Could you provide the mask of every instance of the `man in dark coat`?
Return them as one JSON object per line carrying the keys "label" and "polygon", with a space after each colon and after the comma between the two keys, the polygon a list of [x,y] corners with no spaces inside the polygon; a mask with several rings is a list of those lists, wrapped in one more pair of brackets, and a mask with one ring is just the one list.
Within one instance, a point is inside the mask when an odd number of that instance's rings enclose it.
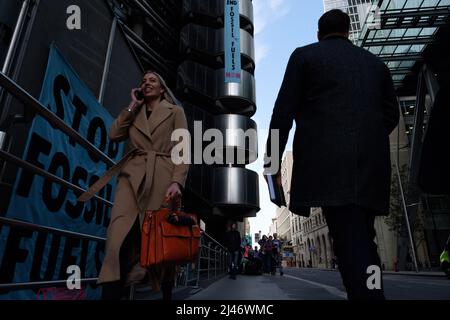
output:
{"label": "man in dark coat", "polygon": [[236,230],[237,226],[236,223],[232,223],[230,231],[227,232],[226,237],[226,245],[230,255],[230,279],[236,279],[236,274],[238,273],[239,259],[241,247],[241,237],[239,231]]}
{"label": "man in dark coat", "polygon": [[368,289],[367,281],[372,274],[367,274],[368,266],[380,264],[376,245],[373,241],[375,236],[374,221],[376,215],[387,215],[389,211],[390,183],[391,172],[389,135],[398,124],[399,114],[398,104],[389,70],[381,60],[366,50],[355,46],[348,40],[350,21],[348,15],[339,10],[333,10],[324,14],[319,21],[318,43],[295,49],[290,57],[281,88],[275,104],[269,130],[279,130],[279,147],[273,146],[270,135],[266,147],[265,174],[277,174],[280,182],[280,168],[271,168],[276,162],[280,163],[294,118],[297,126],[293,144],[293,165],[289,209],[294,213],[309,217],[310,207],[322,207],[331,235],[341,274],[349,299],[384,299],[383,289]]}

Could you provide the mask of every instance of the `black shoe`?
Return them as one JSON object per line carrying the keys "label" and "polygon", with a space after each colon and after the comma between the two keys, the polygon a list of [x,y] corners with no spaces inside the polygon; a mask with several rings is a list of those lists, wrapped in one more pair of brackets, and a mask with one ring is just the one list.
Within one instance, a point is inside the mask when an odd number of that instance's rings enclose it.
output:
{"label": "black shoe", "polygon": [[115,281],[111,282],[107,282],[102,284],[102,300],[120,300],[121,298],[122,289],[120,281]]}
{"label": "black shoe", "polygon": [[172,291],[174,283],[174,281],[169,281],[167,282],[163,282],[161,285],[161,289],[163,297],[163,301],[171,301],[172,299]]}

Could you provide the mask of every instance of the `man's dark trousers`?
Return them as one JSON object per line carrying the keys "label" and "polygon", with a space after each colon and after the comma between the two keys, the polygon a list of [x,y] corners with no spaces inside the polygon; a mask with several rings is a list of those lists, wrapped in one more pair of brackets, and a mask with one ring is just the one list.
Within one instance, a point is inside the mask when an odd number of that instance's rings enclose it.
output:
{"label": "man's dark trousers", "polygon": [[371,274],[367,274],[367,268],[372,265],[377,265],[381,268],[380,259],[377,252],[377,246],[374,241],[376,235],[374,225],[375,217],[374,213],[367,209],[354,205],[347,205],[349,206],[324,207],[323,212],[326,219],[333,242],[333,248],[338,260],[338,265],[349,300],[384,300],[383,286],[381,280],[381,289],[370,290],[367,285],[367,280]]}
{"label": "man's dark trousers", "polygon": [[234,279],[238,273],[239,265],[239,252],[238,250],[234,251],[229,250],[230,257],[230,261],[229,265],[230,273],[230,278],[232,278]]}

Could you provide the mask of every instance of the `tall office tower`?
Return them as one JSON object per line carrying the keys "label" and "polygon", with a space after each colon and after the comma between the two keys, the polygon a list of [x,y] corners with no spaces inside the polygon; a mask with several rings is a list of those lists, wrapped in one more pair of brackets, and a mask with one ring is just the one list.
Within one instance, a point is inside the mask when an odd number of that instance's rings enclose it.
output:
{"label": "tall office tower", "polygon": [[359,34],[366,19],[368,13],[371,7],[372,0],[323,0],[324,8],[325,12],[329,11],[333,9],[339,9],[349,14],[351,20],[350,33],[350,39],[355,45],[359,37]]}
{"label": "tall office tower", "polygon": [[[178,72],[177,77],[177,92],[184,105],[192,132],[198,131],[198,121],[202,121],[203,130],[212,129],[223,134],[223,148],[215,151],[215,156],[222,159],[213,166],[191,165],[190,178],[187,183],[187,188],[196,196],[192,198],[191,207],[208,212],[202,216],[209,217],[205,227],[209,234],[215,234],[220,241],[220,234],[224,234],[223,222],[242,221],[246,217],[255,217],[259,207],[259,190],[257,173],[246,169],[246,166],[256,160],[257,152],[257,141],[243,136],[238,132],[256,132],[256,123],[250,118],[256,111],[256,102],[254,73],[255,67],[253,29],[253,6],[251,0],[230,1],[218,0],[213,1],[195,0],[182,0]],[[234,75],[239,75],[239,81],[227,81],[231,68],[235,68]],[[227,58],[228,53],[232,59],[228,69]],[[239,39],[239,47],[228,47],[232,42],[235,46]],[[240,58],[236,53],[240,48]],[[194,149],[194,161],[197,156]],[[240,12],[237,20],[236,11]]]}

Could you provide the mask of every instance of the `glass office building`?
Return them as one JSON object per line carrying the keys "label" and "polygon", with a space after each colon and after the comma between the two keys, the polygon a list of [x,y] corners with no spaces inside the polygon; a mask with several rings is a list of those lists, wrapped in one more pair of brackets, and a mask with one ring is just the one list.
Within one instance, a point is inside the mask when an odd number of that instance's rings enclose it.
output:
{"label": "glass office building", "polygon": [[323,3],[325,12],[329,11],[333,9],[339,9],[349,14],[351,21],[350,33],[350,37],[349,37],[352,42],[356,43],[359,37],[359,33],[361,29],[367,15],[371,8],[371,0],[324,0]]}
{"label": "glass office building", "polygon": [[437,267],[439,263],[439,255],[450,232],[450,200],[448,195],[424,194],[417,184],[420,165],[423,140],[427,132],[428,120],[432,112],[439,87],[449,79],[450,33],[450,0],[372,0],[372,7],[378,7],[377,25],[373,26],[374,16],[368,15],[362,28],[357,44],[381,58],[390,69],[399,99],[404,127],[398,129],[407,135],[407,145],[397,145],[396,158],[403,152],[408,152],[405,164],[407,168],[403,183],[406,208],[412,232],[416,226],[422,224],[424,239],[415,239],[413,245],[407,240],[405,223],[398,243],[400,264],[405,264],[408,254],[414,255],[414,248],[420,241],[425,240],[431,266]]}

